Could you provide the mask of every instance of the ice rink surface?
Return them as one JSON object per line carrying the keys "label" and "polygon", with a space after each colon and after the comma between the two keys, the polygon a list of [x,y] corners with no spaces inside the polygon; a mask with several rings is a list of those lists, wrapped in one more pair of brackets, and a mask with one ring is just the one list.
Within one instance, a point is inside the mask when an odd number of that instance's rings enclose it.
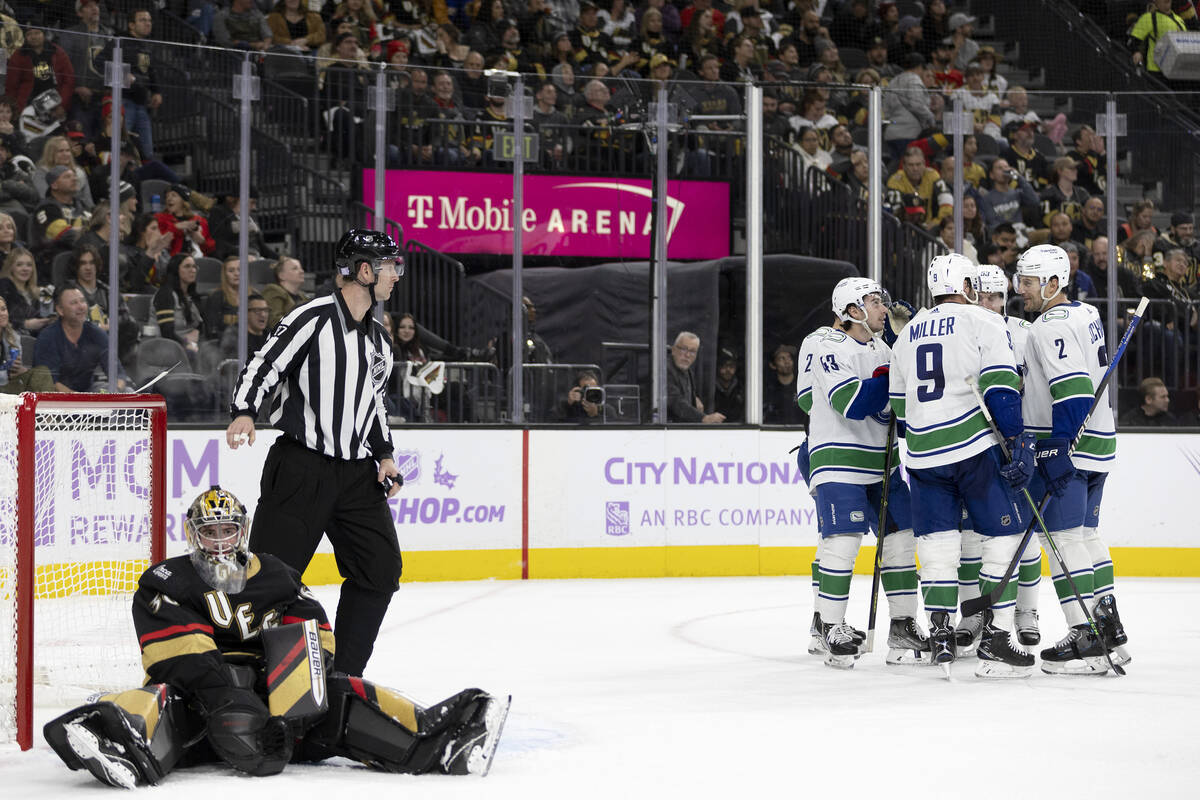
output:
{"label": "ice rink surface", "polygon": [[[346,761],[297,766],[274,778],[242,778],[219,766],[179,771],[143,794],[179,800],[226,798],[521,798],[697,798],[737,792],[741,798],[814,797],[1191,798],[1200,797],[1200,579],[1118,579],[1117,592],[1133,658],[1125,678],[1032,676],[1029,680],[985,681],[973,677],[974,658],[958,662],[952,683],[936,668],[886,667],[880,645],[849,671],[832,670],[805,653],[812,607],[807,578],[747,578],[466,582],[403,584],[393,602],[366,676],[430,704],[469,685],[513,695],[513,708],[490,777],[386,775]],[[77,798],[117,792],[63,766],[40,737],[30,753],[0,747],[0,796],[7,798]],[[1042,581],[1043,644],[1066,632],[1048,581]],[[855,578],[848,620],[865,627],[869,578]],[[317,589],[332,618],[337,588]]]}

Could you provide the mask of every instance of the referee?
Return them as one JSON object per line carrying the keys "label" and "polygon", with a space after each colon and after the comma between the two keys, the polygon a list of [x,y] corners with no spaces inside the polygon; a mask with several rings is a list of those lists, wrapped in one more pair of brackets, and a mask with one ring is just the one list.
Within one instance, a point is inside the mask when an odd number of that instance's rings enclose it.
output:
{"label": "referee", "polygon": [[394,360],[385,329],[370,315],[375,302],[388,298],[404,267],[399,247],[382,232],[354,229],[343,235],[337,245],[335,262],[341,277],[338,290],[288,312],[243,370],[234,388],[226,443],[234,450],[245,441],[253,445],[257,413],[270,398],[270,422],[282,432],[267,454],[260,483],[261,494],[252,524],[250,550],[272,553],[303,574],[324,534],[329,536],[343,581],[335,621],[335,670],[361,677],[401,574],[402,564],[396,531],[385,499],[400,488],[383,399]]}

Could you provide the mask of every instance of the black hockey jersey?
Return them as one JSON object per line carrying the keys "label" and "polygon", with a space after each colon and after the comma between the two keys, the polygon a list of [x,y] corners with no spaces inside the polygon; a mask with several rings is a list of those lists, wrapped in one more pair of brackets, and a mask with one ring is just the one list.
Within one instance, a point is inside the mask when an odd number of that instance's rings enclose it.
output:
{"label": "black hockey jersey", "polygon": [[299,573],[270,554],[253,554],[248,569],[250,574],[242,592],[231,595],[212,588],[199,576],[187,555],[171,558],[150,567],[142,574],[133,603],[133,618],[149,683],[166,683],[187,692],[208,684],[214,672],[228,661],[261,665],[263,653],[260,629],[313,619],[318,623],[322,647],[332,659],[334,637],[323,608],[301,582]]}

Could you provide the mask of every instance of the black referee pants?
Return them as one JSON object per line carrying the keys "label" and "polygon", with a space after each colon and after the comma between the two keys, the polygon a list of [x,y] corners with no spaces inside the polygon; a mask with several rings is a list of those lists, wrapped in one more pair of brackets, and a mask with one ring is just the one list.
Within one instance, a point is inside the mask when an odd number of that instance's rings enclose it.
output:
{"label": "black referee pants", "polygon": [[324,534],[331,540],[339,573],[343,579],[335,623],[336,651],[334,668],[351,676],[362,676],[390,600],[397,588],[402,569],[402,560],[395,529],[386,501],[386,493],[377,479],[377,468],[373,459],[339,460],[311,450],[282,434],[268,452],[260,484],[261,495],[252,521],[250,551],[271,553],[302,573],[311,560]]}

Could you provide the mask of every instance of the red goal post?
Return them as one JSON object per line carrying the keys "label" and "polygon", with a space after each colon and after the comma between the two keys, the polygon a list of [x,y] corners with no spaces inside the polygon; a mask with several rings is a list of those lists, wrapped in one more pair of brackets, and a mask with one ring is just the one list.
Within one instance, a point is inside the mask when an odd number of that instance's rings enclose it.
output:
{"label": "red goal post", "polygon": [[166,406],[160,395],[28,393],[0,396],[0,742],[15,741],[24,750],[33,746],[33,705],[70,705],[82,702],[90,693],[139,686],[143,675],[130,609],[138,578],[147,567],[165,557]]}

